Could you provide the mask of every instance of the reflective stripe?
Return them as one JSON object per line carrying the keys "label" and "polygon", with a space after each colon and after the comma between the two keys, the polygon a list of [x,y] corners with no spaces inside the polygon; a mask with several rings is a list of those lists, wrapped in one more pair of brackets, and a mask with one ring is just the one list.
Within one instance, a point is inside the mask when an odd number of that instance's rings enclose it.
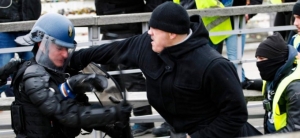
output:
{"label": "reflective stripe", "polygon": [[206,29],[209,30],[210,30],[215,27],[217,26],[228,19],[229,19],[231,18],[226,16],[222,16],[220,17],[219,17],[213,21],[206,25]]}
{"label": "reflective stripe", "polygon": [[266,88],[266,82],[267,81],[263,80],[262,93],[263,97],[264,96]]}

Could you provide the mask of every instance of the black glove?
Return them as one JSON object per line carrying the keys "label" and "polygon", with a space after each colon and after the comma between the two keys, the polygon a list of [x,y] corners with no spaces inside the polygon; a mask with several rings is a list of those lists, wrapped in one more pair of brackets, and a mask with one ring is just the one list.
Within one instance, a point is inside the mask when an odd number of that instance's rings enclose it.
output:
{"label": "black glove", "polygon": [[131,114],[132,108],[132,106],[128,104],[123,101],[122,102],[115,106],[114,107],[116,110],[116,122],[112,124],[108,124],[104,126],[94,128],[95,130],[99,130],[106,133],[106,135],[108,135],[112,138],[120,138],[124,137],[128,138],[127,137],[129,134],[132,138],[129,123],[129,119]]}
{"label": "black glove", "polygon": [[83,93],[78,93],[80,94],[76,94],[75,99],[76,102],[80,105],[88,106],[92,104],[89,103],[89,99],[87,95]]}
{"label": "black glove", "polygon": [[5,85],[7,83],[7,79],[9,76],[10,75],[17,71],[19,67],[19,65],[20,65],[25,61],[23,60],[11,60],[11,61],[6,64],[6,65],[1,68],[0,69],[0,86]]}
{"label": "black glove", "polygon": [[72,98],[74,99],[76,94],[88,92],[92,91],[94,87],[97,91],[103,91],[108,85],[107,78],[104,76],[102,75],[98,75],[94,73],[92,74],[79,74],[71,77],[64,83],[59,86],[60,88],[61,94],[66,98]]}
{"label": "black glove", "polygon": [[117,116],[117,120],[122,124],[125,126],[129,123],[129,121],[131,114],[132,109],[132,105],[131,105],[126,102],[126,104],[123,100],[122,102],[115,106]]}

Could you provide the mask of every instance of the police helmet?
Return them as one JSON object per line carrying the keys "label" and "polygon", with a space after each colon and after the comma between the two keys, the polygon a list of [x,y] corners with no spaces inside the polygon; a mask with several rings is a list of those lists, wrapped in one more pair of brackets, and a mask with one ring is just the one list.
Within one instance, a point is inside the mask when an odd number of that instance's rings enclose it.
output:
{"label": "police helmet", "polygon": [[71,21],[64,16],[61,15],[56,13],[47,13],[39,18],[34,25],[28,35],[18,37],[15,41],[19,44],[22,45],[34,45],[34,43],[36,43],[41,42],[45,34],[54,38],[56,43],[62,46],[65,46],[70,48],[74,48],[75,46],[74,38],[75,36],[75,32],[74,27]]}
{"label": "police helmet", "polygon": [[74,41],[75,33],[74,27],[71,21],[64,16],[54,13],[49,13],[40,17],[36,22],[28,35],[18,37],[15,41],[22,45],[34,45],[33,51],[34,53],[36,62],[41,65],[47,68],[56,72],[63,73],[72,55],[72,54],[76,47],[76,42]]}

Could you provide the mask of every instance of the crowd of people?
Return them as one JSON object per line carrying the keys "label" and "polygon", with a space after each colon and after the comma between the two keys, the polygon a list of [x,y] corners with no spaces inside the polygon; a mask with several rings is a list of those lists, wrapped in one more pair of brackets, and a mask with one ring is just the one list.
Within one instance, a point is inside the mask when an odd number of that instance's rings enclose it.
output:
{"label": "crowd of people", "polygon": [[[76,51],[75,31],[72,22],[63,15],[52,13],[46,14],[38,18],[31,30],[13,39],[16,46],[33,46],[31,59],[22,59],[1,62],[7,64],[0,67],[0,85],[5,85],[9,76],[13,74],[11,87],[16,100],[11,104],[12,122],[12,127],[17,137],[77,137],[83,129],[87,131],[99,130],[114,138],[124,137],[128,138],[142,135],[151,132],[156,136],[189,137],[193,138],[206,137],[240,137],[260,135],[263,134],[247,122],[248,114],[242,88],[262,91],[264,96],[263,105],[265,110],[264,125],[264,134],[299,131],[300,99],[298,99],[300,84],[300,73],[298,52],[300,52],[300,38],[298,33],[294,35],[289,39],[284,38],[280,33],[276,32],[260,43],[255,53],[256,62],[261,78],[254,83],[245,77],[240,81],[236,71],[236,65],[225,58],[216,49],[224,42],[231,38],[237,39],[235,35],[218,38],[209,37],[208,21],[220,19],[219,17],[211,18],[203,18],[199,15],[189,16],[186,10],[191,8],[204,9],[204,5],[199,4],[200,0],[190,1],[169,1],[165,0],[140,2],[141,5],[132,5],[130,0],[128,2],[96,0],[95,3],[97,15],[102,15],[141,12],[152,12],[149,22],[149,29],[146,33],[141,31],[141,24],[124,24],[108,26],[101,26],[104,39],[126,38],[123,40],[83,49]],[[154,128],[154,123],[138,123],[130,127],[129,123],[132,107],[125,99],[109,107],[89,103],[85,93],[95,90],[102,92],[107,86],[107,76],[96,74],[79,72],[91,62],[106,66],[106,70],[137,68],[141,69],[142,74],[125,75],[124,79],[120,79],[128,91],[146,91],[148,100],[150,105],[132,109],[135,116],[152,114],[151,106],[166,120],[159,128]],[[291,13],[298,32],[300,32],[300,2],[296,2]],[[215,5],[208,1],[209,6],[236,6],[236,1],[230,1],[222,0],[223,5]],[[261,4],[259,0],[255,1],[246,1],[241,5],[254,4]],[[24,17],[14,21],[31,20]],[[232,26],[232,22],[228,16],[228,25]],[[118,80],[121,76],[112,76]],[[245,15],[249,20],[252,15]],[[233,43],[230,47],[237,47]],[[215,26],[221,31],[220,26]],[[16,5],[25,3],[13,3]]]}

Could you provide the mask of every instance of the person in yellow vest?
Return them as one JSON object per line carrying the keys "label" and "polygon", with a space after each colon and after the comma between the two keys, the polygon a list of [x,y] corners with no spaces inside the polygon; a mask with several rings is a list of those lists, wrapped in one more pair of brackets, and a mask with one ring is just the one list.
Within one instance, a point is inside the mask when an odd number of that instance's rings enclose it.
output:
{"label": "person in yellow vest", "polygon": [[[282,133],[296,131],[300,130],[300,110],[300,65],[295,64],[296,57],[298,53],[296,49],[292,46],[287,44],[281,35],[277,32],[275,32],[274,35],[267,37],[267,39],[259,44],[255,56],[257,60],[257,67],[260,73],[261,78],[265,81],[263,88],[263,97],[264,95],[263,105],[265,110],[264,125],[264,130],[266,134],[271,133]],[[298,58],[297,62],[299,63],[300,61]]]}
{"label": "person in yellow vest", "polygon": [[293,15],[295,19],[294,22],[294,26],[295,26],[297,30],[297,34],[294,35],[289,42],[289,44],[294,46],[297,50],[299,53],[300,51],[300,46],[299,48],[300,42],[300,34],[299,36],[300,32],[300,3],[299,1],[294,5],[293,10]]}

